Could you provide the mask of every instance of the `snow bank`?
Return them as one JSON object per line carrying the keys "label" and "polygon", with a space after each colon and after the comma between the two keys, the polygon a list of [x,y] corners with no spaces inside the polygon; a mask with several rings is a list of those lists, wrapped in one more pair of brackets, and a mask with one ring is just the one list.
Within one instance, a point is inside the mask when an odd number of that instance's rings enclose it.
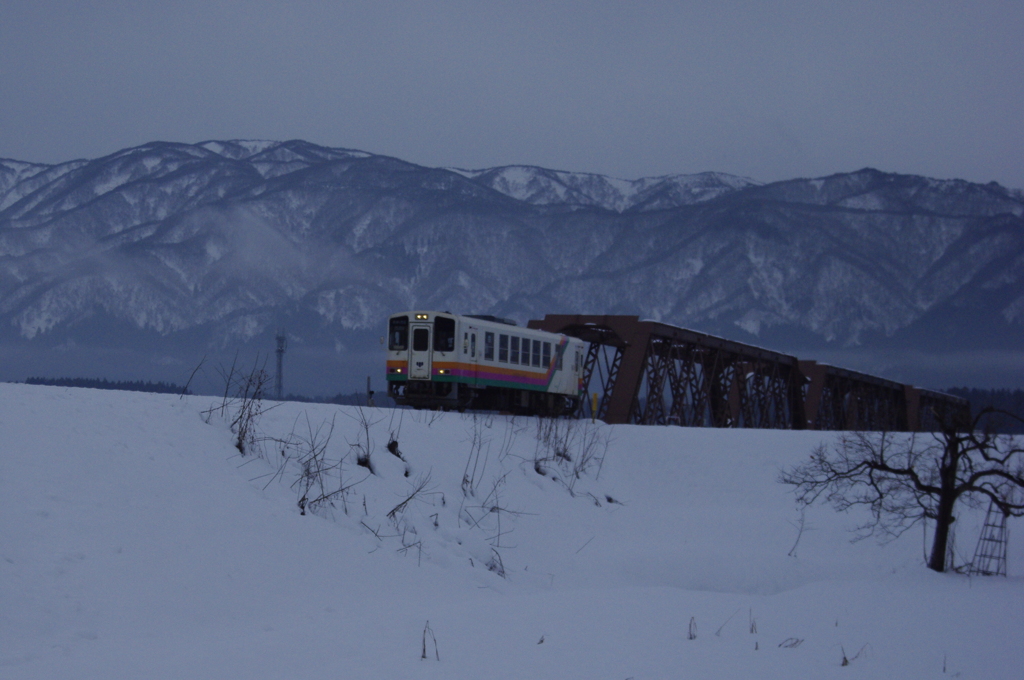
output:
{"label": "snow bank", "polygon": [[[650,678],[939,677],[944,674],[981,678],[1015,677],[1022,664],[1022,547],[1010,543],[1010,578],[978,578],[930,573],[923,565],[924,535],[916,530],[883,547],[870,539],[851,545],[849,530],[863,518],[812,507],[795,550],[799,514],[787,489],[775,482],[779,469],[803,459],[828,433],[715,430],[575,424],[547,439],[572,438],[567,460],[540,440],[537,420],[285,403],[266,411],[259,423],[261,456],[239,456],[226,419],[210,411],[211,399],[0,384],[0,527],[0,676],[7,678],[126,677],[274,678],[329,674],[369,678]],[[312,507],[299,479],[312,441],[324,445],[324,487],[334,502]],[[959,550],[965,560],[972,554],[980,517],[965,513],[958,522]],[[426,621],[435,636],[421,660]],[[355,463],[368,448],[374,473]],[[581,442],[591,442],[589,461],[580,460]],[[401,459],[385,448],[393,435]]]}

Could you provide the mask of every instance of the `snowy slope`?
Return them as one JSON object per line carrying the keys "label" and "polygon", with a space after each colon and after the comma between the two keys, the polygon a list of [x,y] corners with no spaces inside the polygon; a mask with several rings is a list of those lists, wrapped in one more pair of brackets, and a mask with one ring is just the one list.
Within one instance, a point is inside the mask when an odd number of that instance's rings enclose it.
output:
{"label": "snowy slope", "polygon": [[[335,675],[365,678],[738,678],[939,678],[945,673],[965,678],[1014,678],[1022,663],[1022,546],[1011,545],[1010,579],[937,575],[923,568],[920,531],[883,547],[869,540],[851,546],[847,530],[858,518],[812,508],[794,557],[788,556],[797,534],[792,496],[774,481],[779,467],[798,461],[827,434],[576,425],[576,436],[591,435],[604,459],[576,479],[566,461],[545,460],[535,420],[284,404],[266,412],[260,422],[264,456],[239,457],[225,419],[207,411],[209,399],[0,384],[0,528],[0,676],[5,678],[134,677],[270,678]],[[349,491],[317,514],[300,515],[296,479],[302,439],[321,441],[332,418],[336,426],[324,451]],[[959,543],[969,559],[979,518],[960,516]],[[354,463],[368,432],[375,475]],[[422,494],[389,516],[416,484],[428,478]],[[396,435],[404,461],[384,449],[390,434]],[[428,660],[420,659],[427,620],[437,642],[428,639]],[[486,567],[498,554],[505,578]],[[842,653],[861,656],[842,668]],[[698,636],[686,639],[692,617]]]}

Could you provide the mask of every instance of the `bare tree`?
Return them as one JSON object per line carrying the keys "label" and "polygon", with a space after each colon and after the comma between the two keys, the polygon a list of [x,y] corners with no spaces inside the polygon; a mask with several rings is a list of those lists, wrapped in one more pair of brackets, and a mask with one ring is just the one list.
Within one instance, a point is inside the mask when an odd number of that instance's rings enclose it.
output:
{"label": "bare tree", "polygon": [[805,506],[823,498],[841,512],[858,505],[869,509],[872,518],[858,528],[860,538],[873,534],[883,538],[895,538],[919,522],[928,519],[936,521],[928,567],[939,572],[945,571],[947,547],[957,504],[962,502],[973,508],[988,499],[1008,516],[1024,516],[1024,442],[1009,435],[995,434],[991,425],[993,415],[1018,418],[1010,414],[986,407],[974,417],[936,417],[941,429],[931,435],[857,432],[842,435],[833,447],[820,445],[814,449],[809,460],[782,473],[778,481],[795,486],[798,502]]}

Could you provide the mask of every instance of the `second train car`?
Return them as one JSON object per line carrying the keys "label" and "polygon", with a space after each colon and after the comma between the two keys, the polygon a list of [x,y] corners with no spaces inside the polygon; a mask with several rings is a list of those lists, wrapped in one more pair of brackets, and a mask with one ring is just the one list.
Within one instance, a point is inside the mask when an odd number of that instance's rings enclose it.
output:
{"label": "second train car", "polygon": [[587,348],[584,341],[568,336],[519,327],[514,322],[490,316],[458,315],[445,312],[412,311],[391,315],[388,323],[386,375],[389,395],[399,404],[422,408],[498,410],[524,414],[557,415],[574,412],[581,398],[583,369]]}

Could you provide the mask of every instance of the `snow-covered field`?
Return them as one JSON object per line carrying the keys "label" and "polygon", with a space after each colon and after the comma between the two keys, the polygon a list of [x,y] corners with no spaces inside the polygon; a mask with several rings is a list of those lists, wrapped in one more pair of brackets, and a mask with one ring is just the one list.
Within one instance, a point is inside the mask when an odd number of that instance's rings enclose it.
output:
{"label": "snow-covered field", "polygon": [[[795,550],[800,514],[788,489],[775,481],[780,468],[802,460],[828,433],[718,430],[573,424],[568,462],[540,440],[538,420],[284,403],[267,411],[258,423],[263,455],[239,456],[225,416],[204,413],[217,400],[0,383],[0,678],[19,678],[611,678],[1017,678],[1024,667],[1024,549],[1011,528],[1009,579],[931,573],[923,565],[924,533],[916,529],[884,547],[870,539],[851,545],[849,529],[864,518],[811,507]],[[324,491],[347,490],[301,516],[301,457],[324,439],[333,418],[334,430],[324,449]],[[980,518],[972,513],[957,521],[958,550],[964,562],[973,554]],[[375,474],[356,463],[368,446]],[[385,448],[393,433],[404,461]]]}

